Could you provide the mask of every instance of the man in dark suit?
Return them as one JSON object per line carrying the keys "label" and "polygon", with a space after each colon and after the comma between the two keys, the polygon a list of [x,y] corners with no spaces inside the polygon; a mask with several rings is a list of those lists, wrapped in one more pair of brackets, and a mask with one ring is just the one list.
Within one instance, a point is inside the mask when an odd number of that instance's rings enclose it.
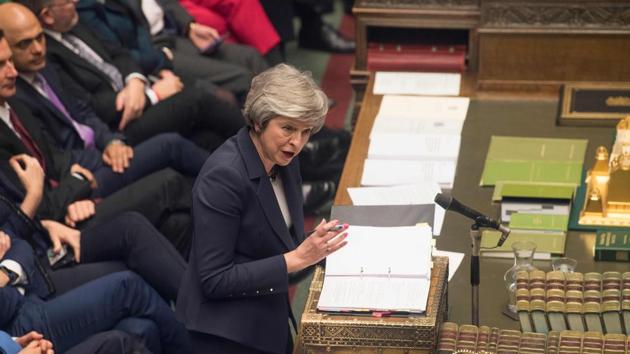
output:
{"label": "man in dark suit", "polygon": [[[140,68],[136,65],[123,48],[106,47],[86,28],[79,24],[74,2],[68,1],[60,6],[60,4],[43,3],[38,0],[27,4],[33,9],[46,31],[48,63],[59,69],[62,85],[72,90],[67,94],[79,97],[90,104],[99,117],[110,127],[123,130],[130,145],[134,145],[161,132],[177,132],[185,136],[203,135],[203,141],[194,140],[209,149],[217,146],[226,138],[234,134],[243,124],[242,115],[238,109],[203,91],[186,88],[165,98],[156,96],[148,86]],[[139,109],[127,110],[125,102],[129,97],[142,96],[143,104]],[[13,8],[15,15],[8,18],[18,20],[23,17],[24,9],[4,3],[2,14]],[[145,91],[149,98],[153,96],[153,101],[145,99]],[[75,85],[67,84],[68,81],[74,81]],[[123,77],[128,82],[123,85]],[[141,84],[140,91],[135,87]]]}
{"label": "man in dark suit", "polygon": [[[34,212],[42,193],[41,186],[38,182],[43,183],[43,174],[32,157],[19,158],[25,168],[13,162],[13,167],[21,174],[30,178],[29,184],[24,183],[28,192],[24,195],[14,187],[4,174],[0,173],[0,229],[15,239],[22,239],[28,241],[38,261],[45,260],[38,265],[38,274],[32,275],[15,270],[18,279],[25,274],[39,296],[46,297],[59,295],[88,281],[112,272],[129,269],[138,273],[154,287],[165,299],[175,299],[181,277],[186,267],[185,262],[173,247],[143,217],[136,213],[124,213],[103,224],[81,232],[51,220],[40,220]],[[50,264],[47,257],[51,251],[56,254],[60,252],[70,252],[64,261],[73,267],[66,268]]]}
{"label": "man in dark suit", "polygon": [[[45,172],[46,178],[42,183],[43,194],[41,202],[35,210],[41,217],[59,221],[66,216],[66,221],[76,222],[91,216],[95,211],[100,216],[99,223],[125,210],[136,210],[146,215],[155,224],[170,211],[183,209],[189,205],[190,185],[184,177],[170,170],[165,170],[145,178],[105,199],[94,209],[94,202],[85,199],[93,195],[93,183],[98,180],[87,170],[76,164],[72,164],[72,154],[60,152],[47,143],[47,138],[42,133],[39,125],[23,105],[11,99],[15,92],[15,82],[17,74],[11,60],[11,52],[7,42],[3,37],[0,41],[0,119],[0,159],[4,162],[1,167],[13,182],[14,186],[19,186],[18,179],[24,186],[33,183],[32,178],[20,173],[22,169],[9,168],[5,162],[19,154],[30,155]],[[87,211],[77,207],[76,215],[71,215],[73,211],[69,208],[78,201],[90,203]],[[195,163],[197,170],[203,162],[203,157],[199,157]],[[176,239],[186,243],[182,239],[185,234],[181,231]],[[110,178],[116,173],[108,172]],[[26,159],[21,158],[22,165]]]}
{"label": "man in dark suit", "polygon": [[[137,329],[154,331],[160,341],[148,348],[153,352],[178,353],[189,353],[190,343],[186,332],[182,325],[176,321],[170,308],[150,286],[134,273],[127,271],[111,274],[87,283],[61,296],[47,301],[36,293],[36,285],[5,277],[0,277],[0,329],[12,335],[20,335],[33,330],[42,334],[51,341],[58,352],[65,352],[87,339],[101,332],[117,329],[141,336],[145,335]],[[6,253],[0,251],[0,258],[4,261],[9,260],[17,264],[30,276],[35,276],[39,272],[32,250],[24,240],[15,239]],[[0,231],[0,239],[6,239],[7,235]]]}
{"label": "man in dark suit", "polygon": [[[35,117],[41,119],[45,129],[59,148],[73,151],[75,162],[93,171],[105,164],[111,166],[114,172],[129,173],[130,159],[134,156],[133,167],[138,175],[143,176],[155,171],[151,164],[164,165],[163,161],[175,152],[180,156],[187,156],[187,160],[203,159],[207,158],[207,153],[177,136],[162,134],[153,137],[137,146],[136,150],[124,143],[125,135],[111,131],[98,117],[88,104],[77,98],[67,95],[57,74],[50,68],[46,68],[44,33],[36,17],[20,5],[13,4],[4,6],[5,15],[0,15],[5,31],[5,37],[13,53],[14,66],[19,70],[17,97],[26,103]],[[16,7],[23,9],[24,17],[17,22],[8,18]],[[175,163],[183,166],[182,158],[175,158]],[[102,151],[102,162],[100,157]]]}
{"label": "man in dark suit", "polygon": [[[247,46],[223,42],[211,51],[204,51],[204,46],[213,44],[197,41],[201,34],[214,40],[218,38],[218,33],[199,23],[193,23],[193,19],[178,1],[128,0],[109,0],[105,1],[81,0],[77,5],[80,22],[90,27],[99,38],[108,44],[127,48],[131,55],[147,74],[160,75],[161,70],[169,70],[180,76],[186,85],[193,84],[212,91],[216,84],[241,98],[246,93],[253,75],[265,69],[267,65],[265,61],[254,49]],[[257,19],[247,19],[251,22]]]}

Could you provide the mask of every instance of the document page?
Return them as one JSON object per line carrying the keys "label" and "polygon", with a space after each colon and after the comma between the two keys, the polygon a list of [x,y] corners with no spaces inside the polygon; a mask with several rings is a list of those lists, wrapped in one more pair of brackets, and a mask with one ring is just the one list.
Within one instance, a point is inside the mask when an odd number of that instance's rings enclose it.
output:
{"label": "document page", "polygon": [[373,93],[377,95],[397,94],[404,95],[424,95],[447,96],[459,96],[460,90],[461,74],[453,73],[428,73],[406,72],[377,72],[375,75],[375,80]]}
{"label": "document page", "polygon": [[379,119],[377,115],[370,133],[370,138],[375,135],[389,135],[442,134],[448,134],[460,136],[464,123],[456,120],[448,120],[436,118],[414,119],[407,118],[393,119]]}
{"label": "document page", "polygon": [[428,161],[396,160],[365,159],[361,182],[361,186],[387,186],[408,184],[436,182],[442,187],[451,188],[455,177],[456,167],[456,161],[452,160],[444,161]]}
{"label": "document page", "polygon": [[323,311],[386,311],[390,310],[418,313],[425,313],[430,286],[430,279],[417,278],[346,277],[325,277],[323,288],[316,308]]}
{"label": "document page", "polygon": [[466,117],[470,100],[468,97],[450,97],[428,96],[413,96],[391,95],[385,95],[382,100],[376,119],[413,119],[417,120],[430,119],[437,119],[463,122]]}
{"label": "document page", "polygon": [[348,236],[346,246],[326,258],[326,276],[364,276],[403,277],[415,277],[430,278],[432,238],[430,226],[376,227],[351,225],[347,230]]}
{"label": "document page", "polygon": [[461,139],[459,134],[399,134],[395,135],[379,134],[372,134],[368,149],[368,159],[387,159],[410,160],[442,160],[446,159],[457,160]]}

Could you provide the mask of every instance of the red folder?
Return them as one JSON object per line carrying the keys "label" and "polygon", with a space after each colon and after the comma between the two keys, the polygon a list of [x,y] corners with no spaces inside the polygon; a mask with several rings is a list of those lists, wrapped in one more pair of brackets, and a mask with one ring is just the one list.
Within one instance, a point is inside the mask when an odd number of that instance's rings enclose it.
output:
{"label": "red folder", "polygon": [[464,72],[466,68],[465,62],[466,52],[466,45],[434,45],[412,44],[369,43],[367,54],[367,69],[370,71],[403,71],[456,72]]}

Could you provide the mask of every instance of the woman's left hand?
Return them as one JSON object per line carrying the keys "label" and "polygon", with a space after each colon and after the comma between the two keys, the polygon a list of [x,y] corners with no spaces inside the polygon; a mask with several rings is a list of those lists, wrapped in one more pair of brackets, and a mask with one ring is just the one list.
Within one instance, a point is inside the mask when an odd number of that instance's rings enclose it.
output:
{"label": "woman's left hand", "polygon": [[285,254],[285,260],[287,265],[287,269],[289,273],[295,272],[317,263],[329,255],[335,252],[347,244],[346,239],[348,235],[346,231],[347,225],[338,231],[328,231],[339,223],[336,219],[327,223],[324,218],[316,228],[314,232],[310,235],[294,250]]}

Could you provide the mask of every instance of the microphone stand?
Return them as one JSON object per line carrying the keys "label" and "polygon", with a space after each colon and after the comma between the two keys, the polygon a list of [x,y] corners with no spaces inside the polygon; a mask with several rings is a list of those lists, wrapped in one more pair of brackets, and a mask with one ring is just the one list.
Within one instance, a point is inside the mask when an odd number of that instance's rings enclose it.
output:
{"label": "microphone stand", "polygon": [[471,254],[470,273],[472,314],[471,312],[472,324],[479,327],[479,295],[480,273],[480,258],[481,232],[480,228],[491,226],[480,217],[475,219],[475,221],[471,226],[469,231],[471,240]]}
{"label": "microphone stand", "polygon": [[480,226],[477,221],[470,226],[471,250],[470,277],[471,288],[472,318],[472,324],[479,327],[479,295],[480,273],[480,261],[479,259],[480,253],[481,233]]}

